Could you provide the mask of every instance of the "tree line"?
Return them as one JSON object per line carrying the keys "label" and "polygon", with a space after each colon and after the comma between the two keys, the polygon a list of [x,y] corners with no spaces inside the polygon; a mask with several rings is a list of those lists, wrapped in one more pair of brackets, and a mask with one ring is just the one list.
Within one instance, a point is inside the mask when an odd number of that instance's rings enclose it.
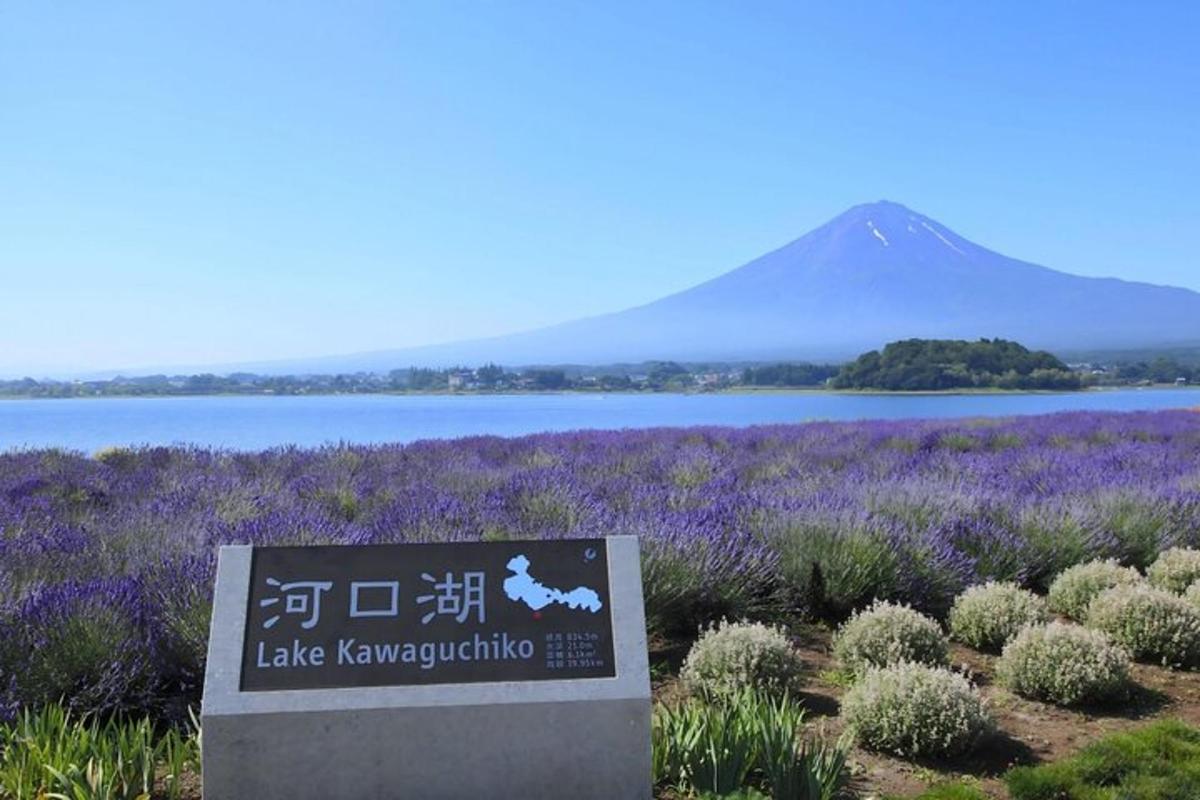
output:
{"label": "tree line", "polygon": [[0,396],[19,397],[148,396],[231,394],[279,395],[430,392],[523,392],[568,391],[635,392],[708,391],[745,387],[865,389],[890,391],[983,388],[1023,390],[1071,390],[1093,385],[1200,383],[1200,361],[1161,356],[1127,362],[1068,364],[1049,352],[1031,350],[1017,343],[1001,339],[981,339],[976,341],[910,339],[890,343],[880,351],[870,351],[843,365],[790,362],[741,364],[659,361],[601,366],[545,366],[514,369],[496,365],[442,368],[410,367],[385,372],[273,376],[242,372],[230,374],[158,375],[79,381],[23,379],[0,381]]}

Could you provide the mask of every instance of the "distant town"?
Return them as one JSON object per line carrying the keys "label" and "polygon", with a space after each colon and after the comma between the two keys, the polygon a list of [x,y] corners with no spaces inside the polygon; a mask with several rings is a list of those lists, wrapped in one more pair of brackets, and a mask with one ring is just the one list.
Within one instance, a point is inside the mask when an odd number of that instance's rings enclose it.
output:
{"label": "distant town", "polygon": [[655,392],[708,392],[765,389],[814,389],[904,391],[947,391],[976,389],[1059,390],[1123,386],[1200,385],[1200,351],[1168,356],[1139,353],[1135,361],[1112,356],[1094,360],[1065,362],[1048,353],[1028,350],[1015,343],[996,340],[973,342],[916,339],[891,343],[881,351],[872,351],[847,364],[818,364],[799,362],[742,363],[732,362],[695,363],[663,361],[597,366],[568,365],[509,368],[494,364],[440,369],[410,367],[381,372],[276,376],[242,372],[228,374],[156,375],[90,380],[21,379],[0,381],[0,397],[42,398],[223,395],[296,395],[414,393]]}
{"label": "distant town", "polygon": [[384,393],[506,393],[583,391],[608,392],[657,392],[712,391],[744,386],[819,387],[838,372],[838,366],[786,363],[763,365],[714,364],[684,364],[666,361],[629,365],[508,368],[490,364],[475,368],[461,367],[434,369],[417,367],[397,369],[384,373],[362,372],[344,374],[275,376],[242,372],[227,374],[120,376],[103,380],[38,380],[31,378],[0,381],[0,396],[20,397],[173,396],[220,394],[261,395],[369,394]]}

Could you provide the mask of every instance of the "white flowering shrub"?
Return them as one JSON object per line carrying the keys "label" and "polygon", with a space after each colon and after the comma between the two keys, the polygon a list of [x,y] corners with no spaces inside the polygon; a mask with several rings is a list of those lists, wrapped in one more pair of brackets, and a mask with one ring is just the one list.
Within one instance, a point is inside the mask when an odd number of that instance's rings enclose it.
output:
{"label": "white flowering shrub", "polygon": [[1193,584],[1200,580],[1200,550],[1175,547],[1162,552],[1147,570],[1147,579],[1152,586],[1181,595]]}
{"label": "white flowering shrub", "polygon": [[1115,642],[1123,646],[1136,658],[1155,661],[1167,666],[1176,667],[1200,665],[1200,609],[1177,595],[1145,585],[1115,587],[1102,593],[1090,604],[1087,616],[1088,627],[1104,632]]}
{"label": "white flowering shrub", "polygon": [[1026,628],[1005,646],[996,666],[996,675],[999,682],[1020,695],[1061,705],[1102,702],[1123,696],[1127,691],[1129,680],[1129,654],[1100,631],[1087,629],[1075,624],[1054,622]]}
{"label": "white flowering shrub", "polygon": [[1088,606],[1098,594],[1113,587],[1141,583],[1142,577],[1135,568],[1121,566],[1115,559],[1092,561],[1070,567],[1060,573],[1048,589],[1047,602],[1050,610],[1081,622],[1085,618]]}
{"label": "white flowering shrub", "polygon": [[963,676],[942,668],[908,662],[871,670],[843,696],[841,711],[849,729],[861,746],[907,757],[953,755],[968,751],[993,729],[994,724],[980,695]]}
{"label": "white flowering shrub", "polygon": [[933,665],[945,665],[948,661],[948,647],[946,638],[937,622],[906,606],[877,600],[873,605],[856,613],[842,625],[835,636],[833,646],[835,656],[845,668],[856,673],[862,673],[873,667],[882,667],[901,662],[915,662]]}
{"label": "white flowering shrub", "polygon": [[759,623],[726,622],[705,629],[687,655],[681,670],[681,679],[690,691],[711,696],[732,694],[744,688],[780,693],[795,689],[804,669],[804,663],[782,630]]}
{"label": "white flowering shrub", "polygon": [[986,650],[999,650],[1024,627],[1047,622],[1048,614],[1045,601],[1038,596],[1011,583],[991,582],[969,588],[956,599],[949,613],[948,624],[951,638],[976,648]]}
{"label": "white flowering shrub", "polygon": [[1185,600],[1195,606],[1200,607],[1200,582],[1195,582],[1184,592],[1183,596]]}

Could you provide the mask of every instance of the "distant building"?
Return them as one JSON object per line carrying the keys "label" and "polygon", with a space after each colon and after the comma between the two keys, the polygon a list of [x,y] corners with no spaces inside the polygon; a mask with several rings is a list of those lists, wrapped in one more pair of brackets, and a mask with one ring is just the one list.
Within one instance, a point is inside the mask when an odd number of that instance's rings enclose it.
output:
{"label": "distant building", "polygon": [[465,383],[465,376],[460,373],[451,373],[447,376],[448,388],[451,390],[458,390],[463,388]]}
{"label": "distant building", "polygon": [[1188,383],[1188,379],[1185,377],[1178,377],[1175,381],[1175,385],[1180,386],[1186,385]]}

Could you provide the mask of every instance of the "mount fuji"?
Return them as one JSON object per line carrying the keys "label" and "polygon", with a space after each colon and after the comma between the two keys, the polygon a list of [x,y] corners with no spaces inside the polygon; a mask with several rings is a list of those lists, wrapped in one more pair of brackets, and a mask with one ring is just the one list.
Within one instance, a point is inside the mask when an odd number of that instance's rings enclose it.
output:
{"label": "mount fuji", "polygon": [[1080,277],[1007,257],[963,238],[939,222],[896,203],[883,201],[854,207],[798,239],[710,281],[635,308],[514,335],[442,345],[291,362],[293,371],[381,370],[410,365],[475,365],[490,361],[510,365],[571,363],[593,364],[665,359],[696,361],[739,361],[781,359],[842,359],[900,338],[1003,338],[1054,351],[1139,348],[1200,343],[1200,292],[1109,278]]}

